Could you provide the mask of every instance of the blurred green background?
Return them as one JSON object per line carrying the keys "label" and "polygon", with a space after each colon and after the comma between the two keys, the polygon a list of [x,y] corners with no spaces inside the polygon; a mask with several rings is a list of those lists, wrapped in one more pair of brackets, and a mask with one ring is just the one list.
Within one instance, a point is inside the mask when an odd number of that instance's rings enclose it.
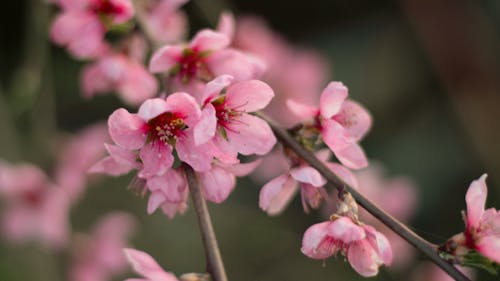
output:
{"label": "blurred green background", "polygon": [[[464,229],[459,211],[465,208],[464,194],[471,181],[488,172],[489,206],[500,207],[500,45],[500,2],[496,0],[468,1],[463,0],[343,1],[276,1],[253,0],[215,1],[202,0],[189,2],[186,7],[193,31],[216,19],[221,9],[232,9],[237,15],[251,13],[263,17],[273,28],[295,44],[314,48],[323,53],[333,67],[331,79],[342,81],[349,87],[350,95],[368,108],[374,116],[374,127],[363,143],[367,155],[384,163],[392,175],[409,175],[419,185],[420,203],[411,225],[416,232],[436,244]],[[88,101],[82,100],[79,93],[78,76],[83,64],[72,59],[64,50],[49,43],[47,37],[48,24],[56,9],[37,0],[5,1],[0,13],[0,157],[12,161],[30,161],[40,165],[50,173],[54,157],[53,137],[60,131],[73,132],[86,125],[105,118],[121,104],[116,97],[104,96]],[[285,280],[362,280],[340,256],[325,262],[308,259],[300,253],[302,234],[312,224],[321,220],[319,213],[303,214],[298,198],[280,217],[270,218],[258,208],[259,185],[247,179],[241,181],[225,204],[209,206],[230,280]],[[76,231],[86,231],[99,216],[111,210],[128,210],[140,218],[141,226],[132,243],[135,248],[150,252],[167,270],[179,273],[204,271],[204,258],[195,218],[192,209],[171,221],[159,213],[149,216],[145,214],[146,201],[125,190],[132,176],[108,179],[88,190],[86,198],[71,212],[72,225]],[[63,280],[65,260],[34,245],[19,248],[0,242],[0,280]],[[396,273],[383,269],[375,280],[406,280],[411,268]],[[476,280],[498,280],[498,276],[479,273]]]}

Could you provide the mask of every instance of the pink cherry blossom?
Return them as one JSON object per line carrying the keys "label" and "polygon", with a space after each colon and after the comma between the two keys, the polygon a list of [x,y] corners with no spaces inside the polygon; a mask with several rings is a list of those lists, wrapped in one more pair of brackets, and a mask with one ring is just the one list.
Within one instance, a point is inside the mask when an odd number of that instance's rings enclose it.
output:
{"label": "pink cherry blossom", "polygon": [[52,24],[51,31],[51,38],[57,45],[66,46],[71,54],[79,58],[93,58],[99,55],[107,48],[104,40],[104,36],[109,26],[114,25],[121,24],[127,21],[133,16],[134,12],[133,6],[130,0],[81,0],[77,1],[71,0],[60,0],[59,4],[63,11],[57,16]]}
{"label": "pink cherry blossom", "polygon": [[179,281],[172,273],[166,272],[163,269],[150,255],[144,252],[133,249],[123,249],[124,252],[127,259],[132,266],[134,271],[145,278],[140,278],[128,279],[125,281]]}
{"label": "pink cherry blossom", "polygon": [[73,253],[73,258],[70,267],[69,276],[69,280],[76,281],[106,281],[119,274],[123,273],[127,268],[127,263],[122,251],[123,248],[127,246],[127,242],[135,228],[135,220],[129,214],[120,212],[115,212],[106,215],[99,220],[90,234],[86,235],[81,234],[76,242],[76,246]]}
{"label": "pink cherry blossom", "polygon": [[237,17],[236,24],[229,14],[223,14],[220,19],[218,29],[233,38],[232,45],[236,48],[256,56],[266,62],[267,68],[261,79],[267,83],[274,89],[276,96],[264,111],[275,120],[284,126],[289,127],[301,121],[301,116],[294,116],[286,105],[286,100],[290,99],[313,106],[319,98],[320,93],[329,76],[328,60],[314,50],[295,46],[290,43],[282,36],[273,30],[260,18],[252,16]]}
{"label": "pink cherry blossom", "polygon": [[145,4],[139,1],[140,10],[138,13],[145,28],[145,31],[154,42],[161,43],[176,43],[183,39],[187,32],[187,18],[184,12],[178,9],[189,0],[155,0]]}
{"label": "pink cherry blossom", "polygon": [[451,239],[458,245],[455,254],[459,256],[465,254],[470,250],[475,250],[487,258],[497,263],[500,263],[500,211],[493,208],[485,209],[487,193],[486,179],[487,175],[483,174],[480,178],[472,182],[466,194],[467,211],[465,217],[466,228],[464,232],[456,235]]}
{"label": "pink cherry blossom", "polygon": [[69,226],[68,219],[70,203],[70,198],[64,189],[51,183],[42,171],[37,167],[31,164],[23,164],[11,165],[2,162],[0,165],[0,195],[5,202],[5,208],[1,220],[1,224],[2,234],[11,241],[17,243],[23,243],[34,240],[41,242],[45,246],[56,249],[60,249],[67,245],[68,240]]}
{"label": "pink cherry blossom", "polygon": [[347,89],[341,82],[331,82],[325,89],[321,95],[319,109],[290,100],[287,103],[289,107],[295,114],[304,118],[314,118],[314,125],[320,132],[323,141],[334,153],[341,163],[349,168],[358,169],[366,167],[368,162],[362,149],[358,143],[370,129],[372,120],[367,110],[357,103],[351,100],[347,99],[348,94]]}
{"label": "pink cherry blossom", "polygon": [[162,175],[172,166],[174,159],[172,152],[175,148],[180,159],[190,165],[197,171],[206,171],[210,168],[213,153],[208,145],[194,145],[192,129],[196,124],[201,116],[201,112],[194,98],[184,93],[174,93],[166,98],[166,100],[158,98],[146,100],[141,106],[137,114],[132,114],[122,108],[117,110],[109,117],[108,122],[110,136],[117,145],[128,150],[138,150],[142,166],[138,177],[145,178]]}
{"label": "pink cherry blossom", "polygon": [[125,55],[120,53],[107,53],[100,57],[97,61],[85,67],[81,76],[81,81],[82,93],[86,98],[90,98],[96,95],[116,91],[125,103],[131,105],[138,105],[147,99],[156,95],[158,89],[158,85],[154,76],[147,71],[141,62],[136,61]]}
{"label": "pink cherry blossom", "polygon": [[[297,186],[300,185],[301,199],[304,211],[309,212],[309,206],[314,209],[318,208],[323,198],[327,198],[327,193],[323,186],[326,181],[317,170],[304,163],[294,164],[295,165],[285,173],[273,179],[262,187],[259,198],[259,206],[270,215],[276,215],[280,214],[292,199],[297,190]],[[349,183],[356,180],[351,172],[339,164],[326,162],[329,156],[328,150],[321,150],[316,155],[335,173],[341,177]]]}
{"label": "pink cherry blossom", "polygon": [[161,208],[164,214],[168,216],[171,220],[175,215],[177,213],[184,213],[188,205],[187,201],[188,199],[188,188],[184,173],[179,169],[170,169],[160,176],[154,176],[147,179],[146,186],[151,193],[149,197],[147,209],[148,214],[152,214],[156,209]]}
{"label": "pink cherry blossom", "polygon": [[66,140],[63,140],[62,148],[58,154],[58,159],[55,171],[55,180],[59,186],[65,189],[72,200],[77,200],[83,193],[87,184],[87,180],[88,176],[87,171],[95,162],[106,153],[102,144],[109,139],[106,126],[105,124],[96,124],[85,128],[73,136],[68,137]]}
{"label": "pink cherry blossom", "polygon": [[155,52],[152,57],[149,66],[150,71],[154,73],[168,72],[170,76],[169,85],[176,91],[184,91],[190,93],[199,100],[207,82],[222,74],[228,74],[233,76],[237,82],[257,78],[262,73],[263,68],[262,62],[235,49],[227,48],[231,40],[224,34],[207,29],[198,32],[188,45],[166,45]]}
{"label": "pink cherry blossom", "polygon": [[277,142],[271,129],[267,123],[258,117],[248,114],[261,109],[267,105],[274,95],[272,89],[266,84],[257,80],[244,81],[231,84],[233,77],[228,75],[222,75],[207,84],[202,101],[203,105],[202,114],[202,119],[196,126],[194,130],[194,138],[196,144],[203,144],[212,139],[219,150],[226,154],[231,155],[235,158],[238,152],[244,155],[256,154],[261,155],[267,154]]}
{"label": "pink cherry blossom", "polygon": [[314,259],[325,259],[338,253],[346,255],[347,259],[353,268],[361,275],[366,277],[375,276],[378,272],[379,267],[384,264],[387,265],[391,264],[393,257],[391,247],[386,237],[369,225],[357,225],[350,217],[338,216],[331,221],[316,224],[307,229],[303,238],[301,252],[307,256]]}

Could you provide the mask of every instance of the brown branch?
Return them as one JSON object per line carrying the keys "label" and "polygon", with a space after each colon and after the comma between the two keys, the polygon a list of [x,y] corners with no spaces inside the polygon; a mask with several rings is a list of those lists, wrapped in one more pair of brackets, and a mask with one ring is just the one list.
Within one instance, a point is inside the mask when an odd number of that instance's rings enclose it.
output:
{"label": "brown branch", "polygon": [[305,148],[299,143],[284,129],[279,126],[268,117],[261,113],[258,115],[265,120],[271,127],[274,133],[281,143],[289,148],[293,151],[311,166],[318,170],[328,181],[329,185],[340,191],[344,190],[352,194],[357,203],[400,236],[411,244],[417,249],[423,253],[432,261],[457,281],[469,281],[471,280],[458,270],[451,264],[440,257],[437,252],[437,247],[433,244],[424,239],[389,214],[384,211],[379,207],[361,194],[354,188],[343,181],[326,166],[316,158],[314,154]]}
{"label": "brown branch", "polygon": [[205,251],[207,266],[207,272],[211,274],[213,281],[228,281],[227,277],[216,238],[211,221],[210,215],[208,211],[207,205],[200,188],[199,183],[194,170],[188,164],[182,164],[186,175],[193,204],[196,213]]}

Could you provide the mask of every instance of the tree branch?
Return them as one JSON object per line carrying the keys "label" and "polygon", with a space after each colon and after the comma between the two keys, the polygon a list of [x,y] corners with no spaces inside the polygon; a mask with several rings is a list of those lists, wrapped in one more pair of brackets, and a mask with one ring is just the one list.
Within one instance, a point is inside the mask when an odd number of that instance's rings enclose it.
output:
{"label": "tree branch", "polygon": [[200,230],[205,251],[207,266],[207,270],[211,275],[213,281],[228,281],[227,277],[216,238],[213,228],[209,212],[208,211],[207,205],[200,188],[199,183],[194,170],[188,164],[183,164],[183,166],[187,179],[192,200],[197,217]]}
{"label": "tree branch", "polygon": [[311,166],[316,169],[328,180],[328,184],[340,191],[344,190],[352,194],[357,203],[400,236],[411,244],[417,249],[423,253],[433,262],[437,265],[453,278],[458,281],[469,281],[471,280],[462,273],[451,264],[440,257],[437,252],[437,247],[433,244],[424,239],[410,229],[405,225],[384,211],[374,203],[365,197],[352,187],[343,181],[326,166],[316,158],[314,154],[305,148],[299,143],[285,130],[264,114],[259,113],[259,117],[267,121],[274,133],[282,144],[288,147]]}

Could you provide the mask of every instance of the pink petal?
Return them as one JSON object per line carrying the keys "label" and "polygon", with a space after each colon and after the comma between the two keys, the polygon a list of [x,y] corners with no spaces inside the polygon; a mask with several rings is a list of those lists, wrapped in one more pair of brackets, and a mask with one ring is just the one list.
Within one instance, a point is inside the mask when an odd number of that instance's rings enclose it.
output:
{"label": "pink petal", "polygon": [[373,249],[374,249],[379,257],[385,265],[389,265],[392,263],[393,257],[392,249],[388,239],[381,233],[377,231],[372,227],[366,224],[364,227],[366,234],[366,241],[368,241]]}
{"label": "pink petal", "polygon": [[226,74],[233,76],[236,81],[243,81],[260,78],[266,69],[264,62],[258,58],[233,49],[224,49],[213,53],[208,56],[205,61],[210,71],[216,76]]}
{"label": "pink petal", "polygon": [[219,204],[226,200],[229,195],[235,187],[235,177],[227,171],[219,167],[215,166],[209,171],[199,174],[200,180],[202,185],[202,189],[204,197],[208,200]]}
{"label": "pink petal", "polygon": [[223,169],[227,169],[226,170],[238,177],[243,177],[249,174],[255,170],[260,164],[262,162],[261,159],[260,159],[247,163],[238,163],[229,165]]}
{"label": "pink petal", "polygon": [[317,158],[321,161],[323,162],[327,162],[330,158],[332,154],[330,150],[326,148],[325,149],[321,149],[317,151],[314,153]]}
{"label": "pink petal", "polygon": [[177,203],[173,203],[165,202],[161,207],[164,214],[171,219],[173,219],[176,214],[179,213],[181,214],[184,213],[187,208],[187,203],[185,202]]}
{"label": "pink petal", "polygon": [[147,179],[147,186],[150,191],[154,192],[161,191],[165,197],[164,198],[168,201],[172,203],[179,203],[185,200],[187,183],[182,173],[174,169],[170,169],[162,175],[153,177]]}
{"label": "pink petal", "polygon": [[108,123],[109,131],[111,137],[115,143],[124,148],[135,150],[141,148],[146,140],[145,126],[146,124],[140,117],[135,114],[130,114],[126,109],[121,108],[116,110],[112,113],[108,119]]}
{"label": "pink petal", "polygon": [[497,232],[496,234],[480,238],[480,240],[476,243],[476,247],[479,252],[486,257],[497,263],[500,263],[500,236]]}
{"label": "pink petal", "polygon": [[252,112],[265,108],[269,103],[274,96],[273,90],[265,83],[258,80],[252,80],[248,81],[239,82],[230,86],[227,90],[226,99],[226,104],[229,108],[234,109],[239,111]]}
{"label": "pink petal", "polygon": [[215,136],[217,124],[216,111],[212,104],[208,103],[202,110],[200,120],[194,128],[194,141],[196,145],[204,144],[210,140]]}
{"label": "pink petal", "polygon": [[292,177],[287,174],[278,177],[272,180],[263,186],[260,192],[259,199],[259,207],[270,215],[277,215],[283,211],[286,206],[293,198],[293,196],[297,190],[297,183]]}
{"label": "pink petal", "polygon": [[118,163],[124,165],[129,166],[132,168],[138,168],[137,157],[137,153],[123,148],[115,145],[105,143],[104,145],[107,151],[114,160]]}
{"label": "pink petal", "polygon": [[230,85],[233,79],[234,78],[230,75],[220,75],[211,81],[207,83],[203,93],[202,101],[203,105],[209,102],[214,98],[216,98],[220,94],[223,89]]}
{"label": "pink petal", "polygon": [[152,257],[148,254],[144,252],[133,249],[123,249],[124,252],[127,259],[132,266],[135,272],[142,275],[147,278],[154,279],[154,276],[158,276],[158,273],[163,273],[164,271]]}
{"label": "pink petal", "polygon": [[267,154],[274,146],[276,142],[276,139],[270,127],[264,120],[249,114],[243,113],[235,121],[231,122],[230,127],[227,131],[227,136],[229,140],[229,143],[234,150],[244,155],[256,154],[261,155]]}
{"label": "pink petal", "polygon": [[142,178],[146,178],[163,174],[172,167],[174,160],[172,153],[172,148],[170,145],[162,143],[147,143],[140,151],[140,157],[143,163],[143,167],[139,173],[138,176]]}
{"label": "pink petal", "polygon": [[322,186],[326,183],[326,179],[322,177],[320,173],[316,170],[313,168],[309,166],[305,166],[303,167],[295,168],[290,171],[290,175],[296,180],[300,182],[310,184],[316,187],[318,187]]}
{"label": "pink petal", "polygon": [[217,32],[207,29],[203,29],[197,33],[190,43],[189,48],[199,52],[208,51],[216,51],[222,49],[226,47],[230,44],[230,40],[225,34]]}
{"label": "pink petal", "polygon": [[326,164],[335,175],[336,175],[342,180],[346,183],[353,187],[357,188],[358,186],[358,182],[354,174],[349,170],[343,166],[339,164],[335,163],[326,163]]}
{"label": "pink petal", "polygon": [[144,102],[140,107],[137,114],[139,116],[146,122],[172,109],[167,103],[164,99],[159,98],[155,98],[153,99],[149,99]]}
{"label": "pink petal", "polygon": [[356,143],[354,143],[346,147],[339,151],[334,151],[336,156],[342,164],[349,168],[354,169],[360,169],[364,168],[368,166],[368,161],[361,147]]}
{"label": "pink petal", "polygon": [[211,141],[200,145],[195,145],[194,136],[192,130],[187,130],[183,136],[179,138],[176,144],[176,149],[180,160],[190,165],[195,171],[200,172],[205,172],[210,170],[214,154]]}
{"label": "pink petal", "polygon": [[330,82],[321,95],[320,100],[320,109],[321,115],[325,118],[329,119],[334,115],[338,113],[341,107],[348,95],[348,91],[346,87],[340,82]]}
{"label": "pink petal", "polygon": [[100,63],[95,63],[84,67],[81,75],[80,82],[83,94],[85,98],[89,98],[99,93],[107,92],[111,91],[113,87],[113,83],[107,78],[103,72]]}
{"label": "pink petal", "polygon": [[350,218],[346,217],[340,217],[331,223],[328,230],[329,235],[335,239],[340,240],[347,244],[354,242],[365,238],[365,232],[363,228],[354,223]]}
{"label": "pink petal", "polygon": [[198,104],[193,96],[185,93],[175,93],[167,96],[166,102],[171,109],[172,112],[180,114],[184,120],[185,123],[190,127],[194,127],[199,120],[201,116],[201,111]]}
{"label": "pink petal", "polygon": [[157,79],[151,74],[140,64],[130,63],[127,67],[124,78],[120,81],[119,88],[119,92],[124,101],[129,104],[133,105],[137,105],[149,98],[155,96],[158,89]]}
{"label": "pink petal", "polygon": [[182,56],[183,48],[178,46],[167,45],[158,50],[153,54],[149,64],[149,71],[153,73],[157,73],[169,71],[173,67],[177,64]]}
{"label": "pink petal", "polygon": [[340,124],[334,120],[330,119],[323,119],[321,127],[321,135],[324,142],[333,152],[344,149],[346,147],[352,144],[352,140],[349,137],[344,127]]}
{"label": "pink petal", "polygon": [[351,244],[348,250],[347,255],[348,260],[352,267],[361,275],[365,277],[371,277],[377,275],[379,266],[381,263],[375,251],[366,240],[360,240]]}
{"label": "pink petal", "polygon": [[331,222],[324,222],[322,223],[315,224],[308,228],[304,234],[302,242],[301,252],[305,255],[311,258],[316,259],[325,259],[333,255],[336,249],[335,244],[335,240],[328,236],[328,229]]}
{"label": "pink petal", "polygon": [[479,223],[482,216],[484,212],[487,195],[487,189],[486,182],[487,174],[483,174],[480,178],[472,182],[466,194],[467,216],[467,228],[471,227],[475,228],[479,227]]}
{"label": "pink petal", "polygon": [[224,34],[232,41],[235,31],[235,25],[236,25],[234,16],[231,12],[225,11],[221,13],[217,27],[217,31]]}
{"label": "pink petal", "polygon": [[302,118],[302,120],[305,120],[313,117],[317,115],[318,113],[318,109],[308,105],[303,104],[291,99],[286,100],[286,104],[288,108],[291,112],[297,116]]}
{"label": "pink petal", "polygon": [[162,205],[166,200],[165,196],[162,191],[157,190],[159,191],[152,192],[149,197],[148,202],[147,209],[147,213],[150,214],[154,213],[156,209]]}
{"label": "pink petal", "polygon": [[114,176],[118,176],[126,174],[132,170],[134,169],[134,168],[117,162],[114,158],[110,157],[106,157],[101,160],[89,168],[88,172],[91,173],[101,173],[110,175]]}
{"label": "pink petal", "polygon": [[109,0],[113,6],[117,7],[121,11],[118,13],[113,15],[113,24],[120,24],[124,23],[130,19],[131,19],[134,14],[134,8],[132,3],[131,0]]}
{"label": "pink petal", "polygon": [[364,137],[369,130],[372,124],[372,118],[366,109],[357,103],[350,100],[346,100],[342,105],[340,112],[332,118],[339,123],[344,127],[346,131],[346,135],[353,141],[358,141]]}

